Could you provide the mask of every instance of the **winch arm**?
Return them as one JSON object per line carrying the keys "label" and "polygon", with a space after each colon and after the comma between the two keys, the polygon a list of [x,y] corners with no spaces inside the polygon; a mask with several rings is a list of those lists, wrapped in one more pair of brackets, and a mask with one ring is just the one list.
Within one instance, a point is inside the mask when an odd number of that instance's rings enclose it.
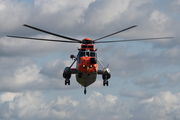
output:
{"label": "winch arm", "polygon": [[111,76],[110,71],[107,65],[106,69],[98,59],[97,60],[101,66],[102,66],[103,70],[99,70],[98,69],[97,74],[102,75],[103,82],[103,86],[107,85],[107,87],[109,83],[108,82],[108,78],[109,80]]}
{"label": "winch arm", "polygon": [[96,59],[103,69],[104,69],[104,67],[101,62],[97,59]]}

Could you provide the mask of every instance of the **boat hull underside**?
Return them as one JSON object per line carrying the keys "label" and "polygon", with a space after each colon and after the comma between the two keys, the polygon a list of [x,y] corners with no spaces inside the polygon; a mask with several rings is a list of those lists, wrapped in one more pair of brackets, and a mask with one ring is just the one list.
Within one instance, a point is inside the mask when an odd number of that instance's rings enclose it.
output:
{"label": "boat hull underside", "polygon": [[96,72],[88,73],[84,73],[80,72],[76,74],[76,79],[78,83],[85,87],[89,86],[90,85],[96,81],[97,73]]}

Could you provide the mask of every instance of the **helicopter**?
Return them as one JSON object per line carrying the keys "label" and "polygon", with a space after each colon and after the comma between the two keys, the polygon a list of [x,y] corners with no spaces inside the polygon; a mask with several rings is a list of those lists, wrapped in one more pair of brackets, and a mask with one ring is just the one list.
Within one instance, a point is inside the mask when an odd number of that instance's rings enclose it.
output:
{"label": "helicopter", "polygon": [[[125,31],[131,29],[135,27],[137,27],[137,25],[132,26],[113,33],[99,38],[94,40],[92,40],[89,38],[85,38],[82,40],[77,39],[69,37],[51,32],[35,27],[25,24],[23,26],[39,31],[58,37],[66,39],[67,40],[59,40],[47,39],[35,38],[27,37],[13,36],[7,35],[7,37],[17,38],[35,40],[48,41],[55,42],[74,43],[80,43],[82,48],[78,49],[78,53],[75,57],[75,55],[70,55],[70,58],[73,59],[73,63],[69,66],[65,68],[63,72],[63,76],[65,80],[65,85],[70,85],[70,79],[72,74],[75,74],[76,76],[76,81],[81,85],[84,87],[84,94],[88,93],[87,92],[86,87],[87,87],[94,83],[96,80],[97,75],[102,75],[103,82],[103,86],[107,86],[109,85],[109,81],[108,81],[111,77],[110,69],[108,67],[104,67],[97,57],[97,48],[96,50],[94,44],[105,43],[119,42],[138,41],[144,40],[163,39],[170,39],[174,37],[165,37],[151,38],[135,39],[123,40],[103,41],[99,41],[103,39],[114,35]],[[98,70],[98,63],[101,65],[102,69],[103,70]],[[76,61],[76,68],[72,68],[72,67]]]}

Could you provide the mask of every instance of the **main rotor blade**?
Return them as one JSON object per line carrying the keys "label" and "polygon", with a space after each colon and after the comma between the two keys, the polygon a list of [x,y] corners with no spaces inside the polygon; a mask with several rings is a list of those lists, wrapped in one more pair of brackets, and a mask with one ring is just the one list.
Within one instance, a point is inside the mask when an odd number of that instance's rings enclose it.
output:
{"label": "main rotor blade", "polygon": [[136,39],[122,40],[110,41],[106,41],[94,42],[95,43],[105,43],[118,42],[123,42],[134,41],[138,41],[149,40],[162,39],[170,39],[175,37],[161,37],[159,38],[148,38],[140,39]]}
{"label": "main rotor blade", "polygon": [[137,25],[136,25],[129,27],[125,29],[119,31],[106,36],[93,40],[94,42],[101,39],[111,36],[124,31],[128,30],[132,28],[137,27]]}
{"label": "main rotor blade", "polygon": [[58,40],[48,39],[34,38],[25,37],[13,36],[6,36],[9,37],[17,38],[26,39],[36,40],[45,41],[49,41],[56,42],[60,42],[73,43],[81,43],[77,41],[72,41]]}
{"label": "main rotor blade", "polygon": [[49,34],[59,37],[63,38],[74,41],[79,41],[80,43],[81,40],[76,39],[68,37],[61,35],[57,34],[47,31],[41,29],[28,25],[24,24],[23,26],[28,27],[35,30],[43,32]]}

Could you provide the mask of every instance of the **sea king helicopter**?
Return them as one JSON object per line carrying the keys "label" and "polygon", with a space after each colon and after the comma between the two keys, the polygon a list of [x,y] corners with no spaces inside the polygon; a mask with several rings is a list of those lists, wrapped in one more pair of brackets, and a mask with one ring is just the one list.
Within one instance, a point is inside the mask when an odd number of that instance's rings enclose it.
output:
{"label": "sea king helicopter", "polygon": [[[111,76],[110,71],[108,67],[104,67],[97,57],[97,48],[96,50],[94,44],[101,43],[121,42],[136,41],[146,40],[161,39],[170,39],[174,37],[166,37],[152,38],[134,39],[124,40],[104,41],[100,41],[100,40],[125,31],[131,29],[135,27],[137,27],[137,25],[135,25],[119,31],[94,40],[89,39],[91,38],[86,38],[82,40],[77,39],[54,33],[44,30],[28,25],[24,24],[24,26],[32,29],[46,33],[52,35],[62,38],[66,39],[68,40],[58,40],[48,39],[34,38],[26,37],[14,36],[10,36],[8,35],[7,37],[19,38],[24,39],[38,40],[45,41],[59,42],[72,43],[80,43],[82,48],[78,49],[78,53],[77,56],[73,55],[70,55],[70,59],[71,58],[74,60],[72,64],[64,69],[63,76],[65,80],[65,85],[70,85],[70,79],[72,74],[76,74],[76,81],[84,87],[84,94],[88,93],[87,92],[86,87],[87,87],[95,82],[96,80],[97,75],[102,75],[103,82],[103,86],[108,86],[109,84],[108,80],[109,80]],[[103,70],[98,70],[98,63],[101,65],[102,69]],[[72,67],[76,61],[76,68],[72,68]]]}

